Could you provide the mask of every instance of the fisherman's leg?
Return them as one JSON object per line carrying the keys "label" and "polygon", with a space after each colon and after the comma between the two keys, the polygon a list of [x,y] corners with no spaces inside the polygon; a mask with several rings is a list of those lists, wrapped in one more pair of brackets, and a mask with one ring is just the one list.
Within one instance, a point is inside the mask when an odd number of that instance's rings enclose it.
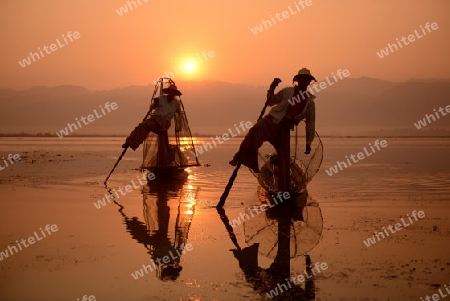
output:
{"label": "fisherman's leg", "polygon": [[264,141],[268,141],[273,135],[275,126],[270,119],[271,118],[266,116],[255,124],[248,132],[241,144],[238,152],[234,155],[233,159],[229,163],[234,166],[239,162],[240,162],[251,169],[255,172],[259,173],[258,160],[258,150],[262,145]]}
{"label": "fisherman's leg", "polygon": [[305,122],[306,124],[305,128],[306,134],[306,149],[305,154],[309,154],[311,150],[311,145],[314,139],[315,135],[315,102],[312,100],[307,109]]}
{"label": "fisherman's leg", "polygon": [[154,131],[158,129],[159,129],[159,124],[152,118],[150,118],[139,124],[132,132],[127,138],[125,144],[121,147],[126,147],[128,146],[135,150],[140,146],[147,137],[150,131]]}
{"label": "fisherman's leg", "polygon": [[278,137],[276,144],[277,157],[278,165],[278,191],[283,192],[289,191],[290,185],[290,130],[286,127],[281,127],[278,133]]}
{"label": "fisherman's leg", "polygon": [[166,130],[162,130],[157,132],[158,136],[158,142],[157,161],[157,165],[160,166],[165,166],[169,164],[169,142],[168,133]]}

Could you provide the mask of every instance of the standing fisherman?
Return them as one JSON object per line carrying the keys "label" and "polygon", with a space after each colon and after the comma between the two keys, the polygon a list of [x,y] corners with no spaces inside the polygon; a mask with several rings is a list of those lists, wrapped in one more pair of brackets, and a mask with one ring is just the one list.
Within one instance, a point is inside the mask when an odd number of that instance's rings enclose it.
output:
{"label": "standing fisherman", "polygon": [[[174,117],[176,113],[181,113],[181,106],[179,101],[174,98],[177,96],[181,96],[182,94],[177,88],[175,84],[171,84],[168,88],[163,89],[164,94],[154,99],[149,111],[153,111],[150,117],[138,125],[127,138],[125,143],[121,146],[124,148],[131,147],[134,151],[140,146],[147,137],[150,131],[155,132],[158,136],[158,166],[169,164],[168,153],[169,155],[169,144],[167,131],[171,125],[171,121]],[[177,124],[179,119],[175,118],[175,131],[180,130],[181,125]]]}
{"label": "standing fisherman", "polygon": [[273,106],[269,113],[263,118],[258,121],[249,131],[242,142],[239,150],[230,162],[230,165],[235,166],[240,163],[248,167],[256,173],[260,172],[258,164],[258,150],[262,145],[264,141],[270,142],[275,148],[277,153],[278,175],[278,191],[289,191],[290,177],[290,130],[302,120],[306,118],[306,147],[305,154],[311,153],[311,144],[314,138],[315,132],[315,105],[314,100],[315,96],[310,94],[307,89],[312,80],[316,81],[308,69],[302,68],[293,79],[293,83],[298,83],[292,87],[287,87],[274,94],[275,89],[281,80],[277,78],[274,79],[267,93],[267,106]]}

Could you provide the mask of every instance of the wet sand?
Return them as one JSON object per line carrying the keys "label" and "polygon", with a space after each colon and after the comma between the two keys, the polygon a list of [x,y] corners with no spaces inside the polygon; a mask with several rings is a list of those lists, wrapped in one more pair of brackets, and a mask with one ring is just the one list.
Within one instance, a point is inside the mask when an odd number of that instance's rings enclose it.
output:
{"label": "wet sand", "polygon": [[[100,143],[90,140],[71,141],[67,139],[61,147],[54,148],[60,141],[27,141],[17,144],[8,140],[0,148],[3,154],[20,153],[23,160],[0,172],[0,221],[0,252],[15,244],[16,240],[26,239],[49,223],[58,225],[58,231],[0,261],[0,300],[81,300],[84,295],[94,295],[97,300],[270,300],[263,291],[254,288],[230,250],[235,248],[217,212],[212,206],[216,204],[232,170],[226,163],[226,158],[236,149],[234,145],[206,153],[202,161],[212,166],[192,169],[187,179],[179,185],[174,184],[171,191],[160,189],[135,189],[118,200],[124,209],[113,203],[98,209],[92,204],[107,193],[102,183],[121,151],[118,139],[104,140]],[[444,189],[418,194],[400,193],[402,186],[388,187],[385,192],[374,197],[373,190],[363,189],[354,183],[354,195],[345,195],[344,191],[334,190],[330,178],[321,171],[310,185],[308,194],[320,204],[323,220],[322,237],[317,246],[309,252],[312,263],[325,262],[329,268],[313,277],[313,295],[304,295],[304,300],[415,300],[437,292],[438,288],[450,282],[450,258],[448,250],[450,234],[448,192]],[[175,219],[182,220],[181,240],[192,245],[193,249],[180,257],[182,270],[175,281],[160,281],[154,271],[136,280],[130,274],[151,262],[151,256],[138,231],[140,224],[161,231],[163,222],[151,226],[152,220],[164,220],[165,213],[170,213],[167,236],[171,242],[175,241]],[[256,180],[246,171],[241,171],[225,207],[229,219],[237,218],[248,207],[259,203],[255,188]],[[109,182],[109,188],[123,187],[139,175],[140,151],[126,155]],[[425,212],[425,217],[369,247],[362,242],[375,232],[394,224],[415,210]],[[290,276],[297,276],[305,271],[305,258],[300,256],[290,261]],[[333,184],[345,186],[351,180],[356,168],[341,177],[334,175]],[[258,259],[260,268],[267,269],[273,263],[272,259],[260,255]],[[234,229],[240,246],[245,247],[243,226]],[[333,164],[341,154],[331,151],[323,166]],[[154,252],[164,242],[157,237],[156,242],[150,241],[147,246]],[[145,207],[150,204],[157,204],[156,212]],[[180,203],[184,206],[192,205],[190,210],[180,210]],[[427,175],[422,182],[415,185],[426,185]],[[154,213],[158,214],[157,218],[146,219]],[[350,147],[342,153],[351,154]],[[395,153],[387,153],[396,160]],[[440,180],[436,176],[437,188]]]}

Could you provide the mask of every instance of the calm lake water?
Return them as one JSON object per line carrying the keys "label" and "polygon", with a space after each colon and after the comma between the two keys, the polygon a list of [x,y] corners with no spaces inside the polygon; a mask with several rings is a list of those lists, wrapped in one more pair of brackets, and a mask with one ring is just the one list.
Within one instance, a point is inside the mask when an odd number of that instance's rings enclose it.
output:
{"label": "calm lake water", "polygon": [[[101,209],[96,209],[92,204],[108,194],[102,183],[121,152],[121,138],[1,138],[0,155],[19,153],[26,164],[27,175],[20,176],[25,165],[11,166],[11,173],[0,172],[0,190],[9,191],[9,181],[18,185],[33,186],[28,182],[21,181],[21,177],[49,185],[50,189],[40,189],[24,213],[22,204],[28,197],[21,198],[20,189],[15,189],[16,202],[8,207],[12,220],[29,215],[45,224],[48,220],[40,217],[40,209],[51,199],[63,194],[51,211],[67,238],[43,249],[42,253],[58,250],[54,257],[48,256],[49,265],[62,256],[70,258],[56,269],[46,267],[42,261],[31,263],[17,254],[0,273],[11,285],[5,290],[8,300],[27,300],[26,287],[42,287],[42,295],[32,300],[74,300],[90,292],[101,300],[269,300],[265,293],[279,284],[281,275],[298,275],[304,272],[305,260],[295,254],[305,248],[312,248],[319,242],[322,224],[319,204],[353,201],[406,201],[426,203],[430,200],[444,202],[450,199],[450,138],[384,138],[388,146],[332,176],[328,175],[324,170],[375,142],[376,138],[324,138],[324,160],[321,168],[308,187],[310,207],[303,211],[304,222],[294,208],[280,215],[273,213],[271,217],[260,214],[230,232],[226,228],[214,208],[233,170],[228,162],[239,146],[241,139],[233,139],[199,156],[202,166],[189,169],[187,175],[177,180],[160,179],[143,188],[134,190]],[[257,194],[257,181],[245,167],[241,169],[225,206],[227,217],[231,220],[250,213],[249,207],[262,204]],[[142,159],[141,149],[127,153],[108,183],[111,193],[129,184],[140,175],[138,168]],[[321,277],[313,283],[307,281],[289,293],[290,300],[314,300],[320,296]],[[161,266],[153,265],[154,261],[170,254],[170,258]],[[247,271],[246,264],[258,264],[258,273]],[[191,244],[193,249],[177,255],[186,244]],[[144,264],[153,268],[148,273],[141,269]],[[0,251],[4,250],[11,239],[0,245]],[[198,142],[209,142],[210,138],[197,138]],[[234,244],[229,236],[231,232],[237,236]],[[254,243],[259,243],[259,255],[254,249]],[[239,245],[245,252],[236,252]],[[34,265],[41,267],[39,271],[33,270]],[[24,235],[37,229],[29,228]],[[5,237],[18,237],[8,233]],[[12,272],[19,267],[21,272]]]}
{"label": "calm lake water", "polygon": [[[382,138],[377,140],[387,140],[388,146],[359,161],[331,176],[324,171],[336,165],[338,161],[346,162],[346,158],[364,151],[364,147],[370,151],[369,143],[374,144],[375,138],[323,138],[324,152],[323,162],[319,171],[308,187],[310,194],[324,202],[336,202],[350,199],[371,200],[421,199],[448,200],[450,193],[450,138]],[[94,155],[99,157],[97,165],[90,167],[91,173],[101,175],[106,169],[108,173],[121,151],[120,146],[123,140],[118,138],[69,138],[65,139],[43,138],[1,138],[0,152],[2,156],[12,153],[18,153],[23,156],[25,152],[39,151],[44,152],[53,152],[57,150],[64,152],[71,152],[73,156],[84,157]],[[215,202],[223,190],[234,168],[227,164],[238,148],[242,138],[232,138],[232,139],[200,155],[198,160],[204,166],[190,169],[190,182],[201,187],[203,196]],[[239,204],[243,201],[254,199],[256,180],[244,166],[240,172],[229,198],[229,204]],[[111,179],[113,183],[119,184],[139,167],[142,159],[142,150],[140,147],[136,152],[129,150]],[[197,143],[210,142],[211,138],[196,138]],[[79,173],[73,172],[74,177],[80,177]],[[303,148],[302,140],[299,148]]]}

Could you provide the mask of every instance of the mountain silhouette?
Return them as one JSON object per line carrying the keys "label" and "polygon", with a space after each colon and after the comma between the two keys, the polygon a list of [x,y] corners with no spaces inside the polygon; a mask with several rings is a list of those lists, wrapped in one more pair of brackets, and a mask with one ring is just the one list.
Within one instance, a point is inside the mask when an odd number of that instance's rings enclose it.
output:
{"label": "mountain silhouette", "polygon": [[[368,135],[380,133],[387,135],[446,135],[450,133],[450,117],[444,116],[420,129],[415,128],[414,123],[441,107],[449,106],[450,92],[450,80],[416,79],[398,83],[364,77],[360,78],[347,78],[319,92],[315,92],[317,111],[317,129],[321,135]],[[34,87],[27,90],[0,89],[0,133],[28,133],[49,132],[56,136],[56,132],[66,127],[68,123],[75,123],[75,119],[92,113],[107,102],[117,102],[118,108],[75,131],[76,135],[127,135],[140,122],[147,112],[154,86],[132,86],[100,91],[91,91],[79,86]],[[250,121],[254,124],[264,104],[268,87],[234,84],[216,81],[189,82],[177,81],[177,86],[183,93],[182,99],[191,129],[194,134],[214,135],[224,133],[242,121]],[[276,91],[284,87],[289,82],[283,82]]]}

